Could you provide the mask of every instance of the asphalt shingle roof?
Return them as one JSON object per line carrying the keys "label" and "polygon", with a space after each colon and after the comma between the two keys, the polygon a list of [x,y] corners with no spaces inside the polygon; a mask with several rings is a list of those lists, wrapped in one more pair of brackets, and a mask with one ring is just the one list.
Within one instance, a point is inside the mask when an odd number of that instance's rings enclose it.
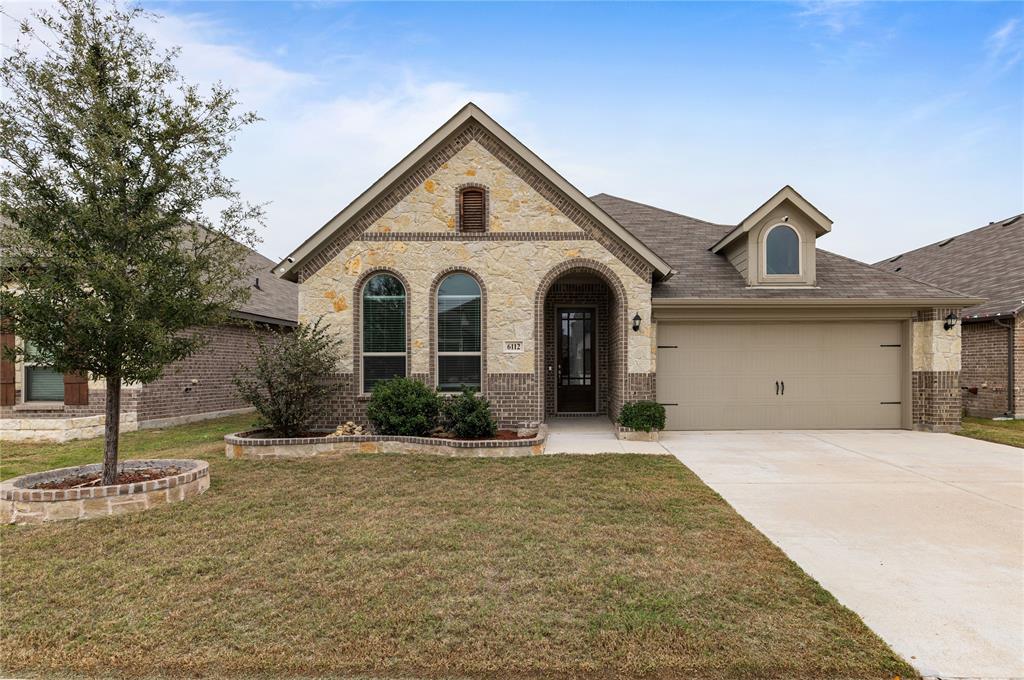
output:
{"label": "asphalt shingle roof", "polygon": [[1024,215],[1017,215],[933,244],[876,263],[874,267],[965,292],[973,296],[987,299],[985,303],[963,310],[962,317],[985,318],[1024,312]]}
{"label": "asphalt shingle roof", "polygon": [[[250,248],[245,262],[253,272],[249,276],[252,286],[249,300],[240,306],[236,311],[244,315],[259,317],[281,321],[291,324],[297,323],[298,287],[296,283],[279,278],[271,271],[276,267],[276,263]],[[259,289],[254,285],[258,277]]]}
{"label": "asphalt shingle roof", "polygon": [[666,281],[654,284],[652,294],[653,298],[828,299],[947,298],[958,296],[955,292],[876,269],[869,265],[819,249],[816,260],[817,287],[813,288],[788,289],[752,288],[724,256],[711,253],[709,248],[736,226],[712,223],[606,194],[590,197],[597,205],[669,263],[678,273]]}

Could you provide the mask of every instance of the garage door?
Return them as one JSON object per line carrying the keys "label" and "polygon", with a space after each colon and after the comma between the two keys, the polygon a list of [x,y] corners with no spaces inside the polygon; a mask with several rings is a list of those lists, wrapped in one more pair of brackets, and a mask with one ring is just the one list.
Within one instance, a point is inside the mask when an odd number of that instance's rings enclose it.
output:
{"label": "garage door", "polygon": [[666,406],[668,430],[900,428],[901,424],[901,324],[897,322],[771,323],[659,322],[657,329],[657,399]]}

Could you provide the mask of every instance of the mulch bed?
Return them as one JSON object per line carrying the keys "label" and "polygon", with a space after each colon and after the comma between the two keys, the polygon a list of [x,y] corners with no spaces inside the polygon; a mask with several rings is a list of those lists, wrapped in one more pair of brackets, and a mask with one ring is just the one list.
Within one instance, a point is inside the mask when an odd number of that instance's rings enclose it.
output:
{"label": "mulch bed", "polygon": [[[67,477],[57,480],[41,482],[30,487],[31,489],[58,490],[102,486],[102,471]],[[154,468],[139,468],[119,472],[114,484],[128,484],[155,480],[180,474],[183,470],[175,466]]]}

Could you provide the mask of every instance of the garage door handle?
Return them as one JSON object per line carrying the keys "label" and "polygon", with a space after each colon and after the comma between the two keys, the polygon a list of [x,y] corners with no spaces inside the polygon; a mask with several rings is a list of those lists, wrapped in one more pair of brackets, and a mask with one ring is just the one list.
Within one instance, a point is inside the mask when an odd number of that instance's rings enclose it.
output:
{"label": "garage door handle", "polygon": [[784,395],[785,391],[785,384],[783,380],[781,383],[781,394]]}
{"label": "garage door handle", "polygon": [[780,392],[780,385],[779,381],[777,381],[775,382],[776,388],[776,395],[778,396]]}

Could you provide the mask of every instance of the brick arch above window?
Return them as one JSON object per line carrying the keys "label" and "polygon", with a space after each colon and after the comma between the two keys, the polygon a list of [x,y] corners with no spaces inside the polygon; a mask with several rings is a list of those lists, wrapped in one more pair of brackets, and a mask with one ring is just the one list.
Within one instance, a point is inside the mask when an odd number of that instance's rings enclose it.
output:
{"label": "brick arch above window", "polygon": [[484,233],[488,231],[490,216],[489,191],[486,185],[475,183],[467,183],[459,186],[456,193],[456,217],[457,231],[469,233]]}

